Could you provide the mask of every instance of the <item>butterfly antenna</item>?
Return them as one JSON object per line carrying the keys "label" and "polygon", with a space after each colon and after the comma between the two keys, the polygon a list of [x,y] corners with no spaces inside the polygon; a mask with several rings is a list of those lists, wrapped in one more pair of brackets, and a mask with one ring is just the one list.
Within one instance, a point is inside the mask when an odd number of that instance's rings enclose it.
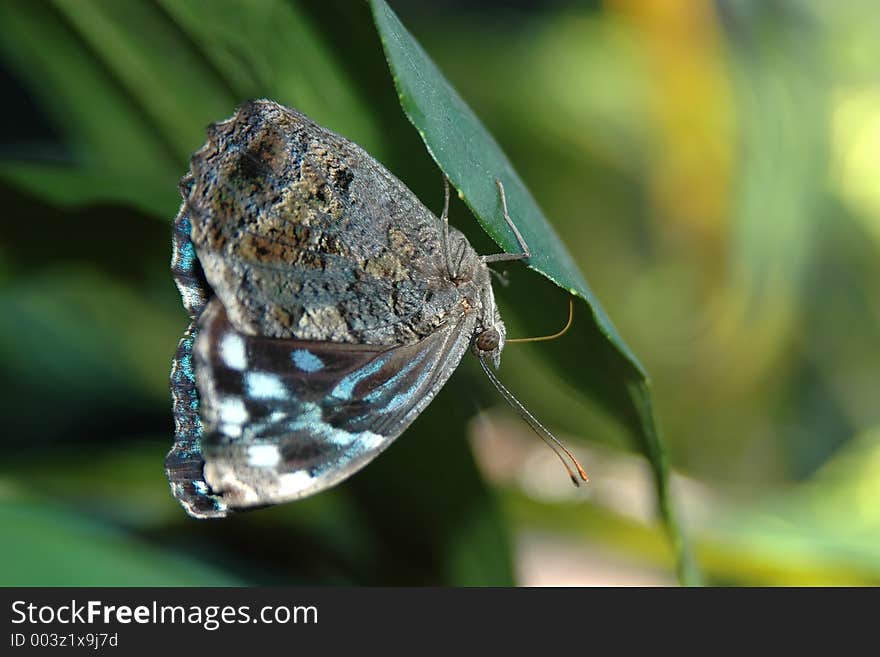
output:
{"label": "butterfly antenna", "polygon": [[579,480],[563,456],[562,452],[569,458],[576,469],[578,474],[583,481],[588,482],[589,478],[585,471],[571,451],[532,415],[514,395],[503,385],[494,372],[489,366],[481,353],[479,360],[482,368],[490,380],[502,396],[518,413],[529,425],[533,430],[553,451],[565,467],[574,485],[579,486]]}
{"label": "butterfly antenna", "polygon": [[544,341],[552,340],[560,337],[566,333],[570,328],[573,322],[573,299],[569,296],[569,314],[567,323],[561,330],[551,335],[527,338],[506,339],[505,343],[522,343]]}

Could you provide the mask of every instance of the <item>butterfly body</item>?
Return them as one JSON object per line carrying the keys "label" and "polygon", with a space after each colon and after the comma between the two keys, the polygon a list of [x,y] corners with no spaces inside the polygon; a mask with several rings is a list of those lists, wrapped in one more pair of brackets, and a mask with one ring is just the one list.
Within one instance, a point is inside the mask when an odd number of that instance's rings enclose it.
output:
{"label": "butterfly body", "polygon": [[336,484],[363,467],[405,430],[445,383],[469,347],[497,364],[506,335],[492,293],[490,272],[463,235],[430,212],[398,179],[355,144],[321,127],[294,110],[263,100],[244,104],[231,119],[211,126],[208,141],[192,158],[191,169],[179,185],[184,201],[174,225],[172,271],[192,321],[179,345],[172,366],[171,384],[177,439],[165,462],[173,493],[192,516],[222,516],[232,510],[302,498]]}

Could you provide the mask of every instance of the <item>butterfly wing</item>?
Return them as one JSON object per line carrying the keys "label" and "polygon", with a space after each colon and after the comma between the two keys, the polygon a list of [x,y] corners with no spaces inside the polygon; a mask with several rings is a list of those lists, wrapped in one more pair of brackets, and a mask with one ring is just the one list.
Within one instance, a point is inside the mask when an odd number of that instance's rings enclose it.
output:
{"label": "butterfly wing", "polygon": [[165,459],[165,469],[172,493],[191,516],[202,518],[226,516],[226,506],[218,497],[211,495],[203,475],[204,461],[202,449],[203,424],[199,414],[200,400],[197,388],[193,362],[193,349],[198,330],[194,321],[181,339],[172,361],[170,382],[175,429],[175,442]]}
{"label": "butterfly wing", "polygon": [[[442,248],[442,224],[407,187],[357,145],[323,128],[300,113],[265,99],[243,104],[232,118],[211,127],[207,144],[192,157],[191,173],[180,187],[185,201],[177,223],[190,222],[192,241],[211,289],[226,307],[230,321],[243,334],[363,344],[395,345],[416,342],[463,312],[463,304],[473,307],[477,302],[477,287],[468,281],[450,281]],[[472,263],[460,269],[474,270],[477,257],[458,230],[450,229],[453,252]]]}
{"label": "butterfly wing", "polygon": [[[396,178],[357,145],[321,127],[297,111],[263,100],[243,104],[232,118],[210,127],[208,142],[192,157],[191,170],[180,183],[183,204],[174,224],[172,272],[192,321],[174,356],[171,385],[176,427],[176,441],[165,462],[173,493],[193,516],[224,516],[227,509],[267,504],[305,496],[337,483],[367,463],[408,426],[448,378],[472,339],[480,314],[494,315],[488,271],[460,232],[450,228],[448,251],[443,251],[443,224]],[[456,280],[450,278],[446,255],[453,261]]]}
{"label": "butterfly wing", "polygon": [[[200,454],[194,454],[186,429],[193,429],[185,414],[178,416],[178,443],[166,462],[173,489],[191,515],[199,517],[224,515],[227,510],[265,505],[306,497],[341,482],[364,466],[399,436],[436,394],[457,366],[469,344],[470,328],[455,324],[440,329],[415,344],[386,347],[246,336],[235,330],[218,300],[209,303],[198,322],[191,346],[192,364],[198,373],[197,395],[200,417]],[[179,406],[185,411],[194,397],[181,397]],[[461,321],[472,321],[469,314]]]}

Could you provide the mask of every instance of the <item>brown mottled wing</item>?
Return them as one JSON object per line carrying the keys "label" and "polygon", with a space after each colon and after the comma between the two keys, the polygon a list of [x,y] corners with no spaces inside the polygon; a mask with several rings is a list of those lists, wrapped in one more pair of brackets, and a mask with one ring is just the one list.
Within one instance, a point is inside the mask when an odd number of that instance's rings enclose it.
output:
{"label": "brown mottled wing", "polygon": [[204,430],[201,447],[204,460],[204,480],[209,488],[201,499],[213,504],[189,505],[190,513],[200,515],[199,508],[210,506],[209,515],[224,515],[226,510],[277,503],[314,494],[347,478],[368,463],[404,431],[448,379],[468,347],[474,314],[463,315],[459,323],[444,326],[417,343],[388,348],[241,335],[230,325],[223,308],[216,300],[209,302],[198,323],[198,339],[194,353]]}
{"label": "brown mottled wing", "polygon": [[[244,104],[232,118],[211,127],[207,144],[192,157],[191,174],[180,185],[185,201],[177,223],[191,222],[191,238],[210,286],[226,308],[233,326],[245,334],[363,344],[387,345],[413,343],[462,314],[464,289],[449,282],[441,249],[441,225],[438,219],[396,178],[357,145],[317,125],[302,114],[263,99]],[[453,231],[456,246],[465,240]]]}

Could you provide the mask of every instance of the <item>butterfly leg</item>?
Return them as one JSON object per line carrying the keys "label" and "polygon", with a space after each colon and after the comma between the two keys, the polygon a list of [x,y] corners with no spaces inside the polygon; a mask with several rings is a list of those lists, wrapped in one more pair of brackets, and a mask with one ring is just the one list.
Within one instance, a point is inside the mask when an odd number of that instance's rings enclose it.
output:
{"label": "butterfly leg", "polygon": [[450,187],[448,177],[443,176],[444,186],[444,204],[441,216],[441,220],[443,224],[442,235],[442,247],[448,276],[450,280],[455,280],[458,268],[453,266],[452,257],[449,246],[449,226],[448,215],[450,199]]}
{"label": "butterfly leg", "polygon": [[523,237],[510,217],[508,210],[506,196],[503,185],[500,179],[496,179],[496,184],[498,188],[501,199],[504,219],[513,232],[523,253],[516,254],[508,253],[502,253],[484,256],[480,256],[483,263],[487,263],[516,260],[528,259],[532,256],[529,248]]}
{"label": "butterfly leg", "polygon": [[503,287],[507,287],[510,282],[509,277],[506,270],[503,272],[499,272],[489,267],[488,269],[491,275],[494,276],[498,283]]}

